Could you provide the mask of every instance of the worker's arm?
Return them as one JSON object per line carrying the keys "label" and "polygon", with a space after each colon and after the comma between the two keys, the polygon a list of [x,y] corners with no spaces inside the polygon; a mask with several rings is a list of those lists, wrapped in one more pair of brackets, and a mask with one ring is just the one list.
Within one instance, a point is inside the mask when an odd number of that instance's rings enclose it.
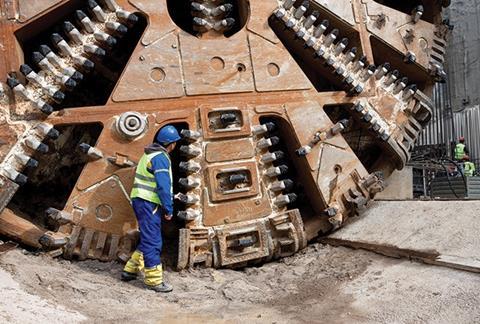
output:
{"label": "worker's arm", "polygon": [[167,215],[173,215],[173,198],[171,189],[172,185],[169,172],[170,166],[170,162],[167,157],[161,154],[154,157],[151,161],[151,169],[152,173],[154,173],[157,186],[157,193],[159,197],[163,207]]}

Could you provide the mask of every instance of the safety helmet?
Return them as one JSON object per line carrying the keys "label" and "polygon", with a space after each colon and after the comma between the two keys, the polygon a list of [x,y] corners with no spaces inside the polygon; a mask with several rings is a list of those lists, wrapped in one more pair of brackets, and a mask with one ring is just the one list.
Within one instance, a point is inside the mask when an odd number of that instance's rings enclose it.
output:
{"label": "safety helmet", "polygon": [[155,142],[159,143],[165,146],[175,142],[179,141],[181,138],[178,132],[174,126],[168,125],[160,129],[157,134],[155,138]]}
{"label": "safety helmet", "polygon": [[464,141],[465,143],[465,139],[462,135],[459,139],[459,142],[463,143]]}

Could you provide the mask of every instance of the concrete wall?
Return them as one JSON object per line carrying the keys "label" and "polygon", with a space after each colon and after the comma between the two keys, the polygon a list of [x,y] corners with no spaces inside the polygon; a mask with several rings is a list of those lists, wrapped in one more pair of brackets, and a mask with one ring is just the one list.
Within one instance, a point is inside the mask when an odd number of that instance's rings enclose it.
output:
{"label": "concrete wall", "polygon": [[413,171],[412,167],[406,167],[401,171],[395,171],[386,181],[386,189],[375,197],[375,200],[379,201],[386,200],[409,200],[413,199]]}
{"label": "concrete wall", "polygon": [[476,0],[452,0],[451,6],[447,12],[447,16],[450,20],[450,24],[454,25],[453,33],[447,53],[447,70],[449,74],[449,81],[453,110],[457,111],[480,104],[480,1]]}

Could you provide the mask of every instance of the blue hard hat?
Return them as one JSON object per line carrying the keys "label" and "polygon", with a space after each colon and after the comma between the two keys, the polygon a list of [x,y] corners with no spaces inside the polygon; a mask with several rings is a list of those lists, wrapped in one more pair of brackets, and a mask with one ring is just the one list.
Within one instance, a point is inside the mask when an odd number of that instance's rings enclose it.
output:
{"label": "blue hard hat", "polygon": [[156,136],[155,141],[163,145],[166,145],[179,141],[181,138],[178,132],[174,126],[169,125],[164,127],[159,130]]}

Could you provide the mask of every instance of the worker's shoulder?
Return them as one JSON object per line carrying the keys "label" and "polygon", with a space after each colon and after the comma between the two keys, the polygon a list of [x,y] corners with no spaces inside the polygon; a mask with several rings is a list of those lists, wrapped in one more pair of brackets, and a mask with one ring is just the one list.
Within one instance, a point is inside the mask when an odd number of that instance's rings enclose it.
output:
{"label": "worker's shoulder", "polygon": [[152,156],[151,160],[152,164],[156,164],[169,165],[170,163],[170,159],[167,152],[156,152],[159,154],[152,154]]}

